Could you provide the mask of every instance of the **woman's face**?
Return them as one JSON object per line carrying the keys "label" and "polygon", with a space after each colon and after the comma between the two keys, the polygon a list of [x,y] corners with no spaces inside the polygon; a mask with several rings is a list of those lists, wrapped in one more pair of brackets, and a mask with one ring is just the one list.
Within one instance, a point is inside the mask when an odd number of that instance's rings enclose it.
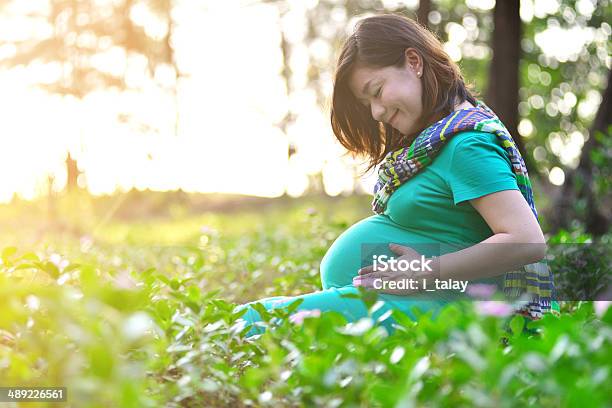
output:
{"label": "woman's face", "polygon": [[389,66],[381,68],[355,67],[349,79],[349,86],[354,96],[371,111],[372,116],[375,120],[389,124],[403,134],[409,134],[417,131],[417,125],[422,114],[422,85],[420,76],[422,76],[422,61],[418,54],[411,49],[407,49],[404,66],[400,68],[393,66]]}

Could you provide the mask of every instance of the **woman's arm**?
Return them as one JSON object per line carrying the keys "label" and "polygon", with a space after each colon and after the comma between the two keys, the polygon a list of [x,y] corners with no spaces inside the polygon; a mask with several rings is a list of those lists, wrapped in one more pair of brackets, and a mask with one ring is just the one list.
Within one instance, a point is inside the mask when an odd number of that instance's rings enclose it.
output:
{"label": "woman's arm", "polygon": [[505,272],[517,269],[527,264],[537,262],[545,256],[546,248],[545,238],[535,217],[523,196],[518,190],[504,190],[477,198],[469,201],[490,227],[494,235],[475,245],[453,253],[446,254],[434,259],[432,263],[433,275],[442,279],[449,279],[470,280],[500,275]]}

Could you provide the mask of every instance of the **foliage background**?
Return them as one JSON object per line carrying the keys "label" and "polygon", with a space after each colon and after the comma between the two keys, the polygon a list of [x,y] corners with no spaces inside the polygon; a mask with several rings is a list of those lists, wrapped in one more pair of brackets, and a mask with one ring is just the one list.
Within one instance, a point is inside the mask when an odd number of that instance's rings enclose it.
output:
{"label": "foliage background", "polygon": [[[322,169],[308,173],[309,187],[300,198],[286,192],[277,198],[132,189],[94,197],[78,183],[82,159],[77,153],[65,163],[65,185],[50,177],[38,197],[29,201],[18,195],[0,208],[0,385],[68,386],[70,406],[173,407],[218,406],[410,406],[433,405],[482,406],[606,406],[610,382],[611,313],[606,302],[562,302],[562,314],[529,323],[474,302],[450,308],[436,321],[425,316],[417,323],[401,318],[397,333],[388,337],[368,318],[350,325],[334,313],[292,324],[288,312],[276,312],[284,321],[256,340],[246,340],[232,305],[268,296],[301,294],[319,289],[319,262],[332,242],[347,227],[370,214],[369,197],[356,181],[341,195],[327,195]],[[284,24],[279,25],[280,79],[288,96],[310,91],[316,95],[314,106],[325,113],[335,52],[353,19],[381,10],[401,12],[427,23],[457,58],[465,76],[491,104],[491,87],[516,98],[515,104],[497,96],[498,109],[510,112],[514,135],[524,146],[548,243],[592,242],[609,255],[610,163],[609,43],[612,8],[608,1],[563,0],[542,2],[444,1],[401,2],[320,0],[307,2],[261,1],[239,3],[240,7],[274,6]],[[3,32],[0,38],[1,65],[10,70],[56,62],[63,67],[59,77],[39,85],[46,91],[79,104],[95,91],[138,92],[127,72],[104,73],[92,62],[107,42],[147,61],[139,79],[152,82],[177,101],[190,74],[182,71],[174,37],[178,16],[172,11],[188,2],[175,0],[49,1],[45,13],[14,16],[14,0],[0,1],[4,21],[18,18],[42,20],[52,28],[50,38],[16,38]],[[491,82],[492,59],[504,57],[504,50],[494,53],[495,23],[502,12],[518,12],[520,27],[517,89],[505,89],[510,81]],[[555,267],[585,275],[605,293],[610,275],[602,256],[590,253],[582,257],[559,255]],[[303,142],[290,131],[302,113],[289,102],[276,125],[286,139],[287,161],[303,152]],[[136,134],[156,127],[152,112],[143,122],[128,111],[115,119]],[[583,45],[563,56],[565,28],[574,36],[585,35]],[[156,30],[134,21],[133,8],[150,11]],[[545,32],[560,43],[551,56],[542,49]],[[181,113],[178,103],[168,130],[180,133]],[[7,172],[0,182],[7,185],[20,171]],[[300,36],[291,31],[291,21],[298,21]],[[374,311],[377,302],[365,295],[364,300]],[[6,147],[14,142],[8,134],[1,138]],[[158,83],[160,68],[170,81]],[[204,8],[215,8],[220,3],[202,2]]]}

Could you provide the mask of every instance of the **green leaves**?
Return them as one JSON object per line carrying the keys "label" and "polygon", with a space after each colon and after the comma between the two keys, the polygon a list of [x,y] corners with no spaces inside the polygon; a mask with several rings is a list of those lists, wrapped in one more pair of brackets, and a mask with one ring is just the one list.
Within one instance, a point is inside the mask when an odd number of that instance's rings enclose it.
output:
{"label": "green leaves", "polygon": [[511,335],[514,337],[519,336],[523,331],[525,324],[524,320],[525,320],[522,316],[518,315],[512,317],[509,323],[509,327],[511,332]]}
{"label": "green leaves", "polygon": [[[375,292],[360,290],[349,297],[362,301],[372,317],[349,323],[340,313],[328,312],[292,324],[290,316],[299,311],[300,300],[271,311],[256,302],[251,305],[262,321],[255,324],[266,331],[256,337],[244,338],[251,328],[242,321],[248,309],[236,310],[236,306],[268,296],[295,295],[309,292],[319,284],[309,273],[317,269],[321,251],[334,239],[337,230],[320,222],[320,213],[302,218],[294,211],[285,215],[297,219],[250,235],[239,231],[223,236],[211,234],[204,247],[92,246],[85,255],[76,242],[64,252],[46,247],[29,253],[1,249],[0,282],[0,383],[40,384],[40,378],[70,387],[78,405],[94,400],[105,406],[230,406],[251,401],[253,405],[284,406],[529,406],[557,407],[568,401],[593,401],[593,406],[605,406],[607,389],[612,388],[610,377],[612,312],[596,314],[591,302],[562,303],[563,314],[529,322],[519,315],[504,319],[476,314],[472,303],[451,303],[436,316],[413,310],[413,318],[396,310],[384,314]],[[556,267],[570,266],[578,260],[577,253],[559,253],[554,260]],[[590,265],[598,267],[602,255],[579,253]],[[556,236],[559,241],[572,242],[579,235],[570,232]],[[396,330],[389,335],[381,326],[384,322]],[[134,285],[117,283],[128,276]]]}
{"label": "green leaves", "polygon": [[2,250],[0,257],[1,260],[4,265],[9,265],[10,263],[10,259],[14,256],[17,251],[17,248],[13,247],[7,247]]}

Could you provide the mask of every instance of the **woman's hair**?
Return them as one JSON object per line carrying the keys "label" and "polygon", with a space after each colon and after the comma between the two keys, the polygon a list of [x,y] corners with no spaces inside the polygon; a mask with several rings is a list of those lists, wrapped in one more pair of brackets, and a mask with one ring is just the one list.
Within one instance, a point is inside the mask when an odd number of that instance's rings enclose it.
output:
{"label": "woman's hair", "polygon": [[[409,18],[392,14],[384,14],[363,19],[358,22],[352,35],[347,38],[340,53],[335,71],[331,112],[331,123],[334,134],[339,141],[349,152],[368,156],[370,161],[365,173],[382,161],[388,152],[407,146],[423,129],[451,113],[457,101],[461,103],[467,100],[476,105],[476,100],[465,84],[459,68],[449,57],[438,38],[427,29]],[[414,48],[423,60],[423,91],[422,96],[423,114],[418,125],[418,131],[413,134],[404,135],[388,124],[384,124],[373,119],[371,111],[360,103],[352,93],[349,87],[349,79],[354,67],[380,68],[390,66],[403,67],[405,60],[405,52],[406,48]]]}

